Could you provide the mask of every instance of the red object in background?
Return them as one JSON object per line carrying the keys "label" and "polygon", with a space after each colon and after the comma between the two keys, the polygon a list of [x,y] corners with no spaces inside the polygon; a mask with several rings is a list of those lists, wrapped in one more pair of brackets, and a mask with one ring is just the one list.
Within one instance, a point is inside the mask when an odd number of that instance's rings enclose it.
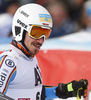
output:
{"label": "red object in background", "polygon": [[57,86],[59,82],[64,83],[70,82],[70,81],[79,79],[86,78],[88,80],[89,84],[89,90],[91,90],[91,71],[90,73],[91,69],[91,52],[87,51],[81,51],[65,50],[40,50],[40,51],[37,55],[38,60],[42,75],[43,80],[43,84],[48,85],[55,85]]}
{"label": "red object in background", "polygon": [[0,51],[0,53],[3,53],[3,51]]}

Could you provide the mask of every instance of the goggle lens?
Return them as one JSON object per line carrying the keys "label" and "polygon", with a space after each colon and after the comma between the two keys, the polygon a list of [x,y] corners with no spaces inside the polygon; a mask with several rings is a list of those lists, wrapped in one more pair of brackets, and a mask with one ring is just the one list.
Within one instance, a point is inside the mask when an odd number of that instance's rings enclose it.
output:
{"label": "goggle lens", "polygon": [[29,34],[29,36],[35,39],[39,39],[40,37],[45,36],[45,38],[46,40],[49,36],[51,32],[51,31],[52,30],[43,28],[40,26],[32,26],[32,28]]}

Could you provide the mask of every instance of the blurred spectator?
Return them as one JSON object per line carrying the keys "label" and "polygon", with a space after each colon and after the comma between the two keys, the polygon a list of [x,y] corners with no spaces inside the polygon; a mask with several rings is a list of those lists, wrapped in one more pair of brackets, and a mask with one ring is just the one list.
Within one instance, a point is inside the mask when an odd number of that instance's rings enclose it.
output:
{"label": "blurred spectator", "polygon": [[36,0],[36,3],[41,5],[44,6],[45,6],[48,1],[49,0]]}
{"label": "blurred spectator", "polygon": [[[15,12],[19,6],[19,3],[15,0],[10,0],[12,1],[8,0],[10,1],[6,1],[2,0],[7,4],[7,8],[5,13],[0,14],[0,37],[8,37],[12,36],[12,31],[11,33],[12,29],[12,19]],[[3,3],[3,5],[4,5],[4,4]]]}
{"label": "blurred spectator", "polygon": [[0,0],[0,14],[5,12],[7,7],[7,2],[6,4],[5,0]]}
{"label": "blurred spectator", "polygon": [[50,0],[53,2],[48,2],[47,6],[46,7],[51,14],[53,19],[53,27],[52,32],[49,38],[51,38],[65,35],[70,34],[74,32],[78,31],[78,25],[71,20],[69,16],[69,11],[67,6],[65,2],[60,0]]}
{"label": "blurred spectator", "polygon": [[90,1],[86,1],[83,6],[83,10],[81,20],[82,27],[83,31],[91,32],[91,1],[89,0]]}
{"label": "blurred spectator", "polygon": [[70,16],[72,20],[79,23],[80,25],[80,20],[81,14],[83,7],[84,2],[88,0],[65,0],[67,3],[69,7],[70,11]]}
{"label": "blurred spectator", "polygon": [[35,3],[37,1],[35,0],[18,0],[20,5],[23,5],[29,3]]}

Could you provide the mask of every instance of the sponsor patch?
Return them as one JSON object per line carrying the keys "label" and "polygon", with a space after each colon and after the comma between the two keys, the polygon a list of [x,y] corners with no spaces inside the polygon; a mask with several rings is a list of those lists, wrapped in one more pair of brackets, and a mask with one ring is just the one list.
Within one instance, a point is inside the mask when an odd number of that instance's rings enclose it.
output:
{"label": "sponsor patch", "polygon": [[47,14],[39,14],[40,21],[43,22],[50,22],[51,24],[51,16]]}
{"label": "sponsor patch", "polygon": [[14,67],[15,65],[15,64],[11,59],[7,59],[5,62],[5,64],[9,67]]}
{"label": "sponsor patch", "polygon": [[30,100],[30,98],[18,98],[18,100]]}

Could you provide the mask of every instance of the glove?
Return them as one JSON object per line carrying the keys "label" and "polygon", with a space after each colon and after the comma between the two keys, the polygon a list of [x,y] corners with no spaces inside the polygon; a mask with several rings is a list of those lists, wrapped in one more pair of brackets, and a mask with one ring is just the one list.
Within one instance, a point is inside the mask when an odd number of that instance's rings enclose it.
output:
{"label": "glove", "polygon": [[68,92],[67,89],[67,84],[59,83],[57,88],[56,89],[56,96],[58,96],[60,98],[65,99],[70,97],[74,97],[73,96],[72,92]]}
{"label": "glove", "polygon": [[65,98],[73,97],[77,97],[78,99],[81,98],[82,95],[85,99],[87,97],[87,93],[88,89],[87,90],[88,85],[88,81],[85,79],[79,79],[81,80],[76,80],[75,82],[75,80],[68,83],[67,84],[59,83],[57,88],[56,89],[56,96],[58,96],[60,98],[67,99]]}
{"label": "glove", "polygon": [[[85,79],[79,79],[81,80],[77,80],[77,82],[82,83],[82,87],[80,86],[81,87],[77,90],[76,88],[77,92],[76,95],[77,93],[77,98],[78,100],[82,98],[81,97],[82,95],[85,99],[87,97],[88,91],[88,81]],[[78,85],[79,85],[79,84],[78,83]]]}

